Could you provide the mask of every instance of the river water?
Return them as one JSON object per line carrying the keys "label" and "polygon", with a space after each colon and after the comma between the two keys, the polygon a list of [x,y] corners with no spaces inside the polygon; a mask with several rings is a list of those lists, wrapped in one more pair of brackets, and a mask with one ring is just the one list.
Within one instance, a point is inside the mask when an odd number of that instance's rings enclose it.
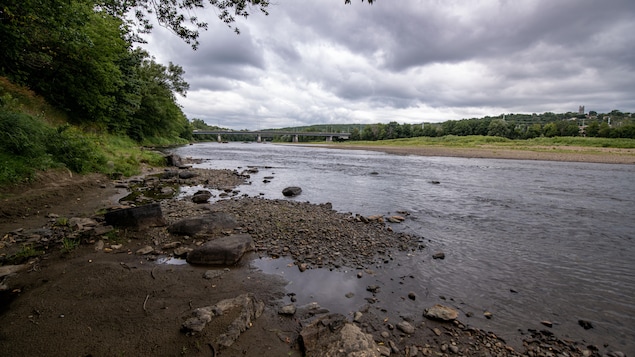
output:
{"label": "river water", "polygon": [[[461,320],[471,325],[494,332],[516,346],[520,344],[520,329],[548,329],[539,322],[546,320],[555,323],[551,329],[556,335],[622,351],[630,355],[635,355],[635,165],[622,165],[390,155],[379,152],[285,145],[236,143],[202,143],[175,149],[176,154],[205,160],[198,167],[232,170],[256,165],[261,170],[251,178],[251,184],[239,187],[242,194],[275,199],[283,198],[281,191],[288,186],[302,186],[303,194],[293,199],[315,203],[331,202],[336,211],[364,214],[393,214],[404,209],[410,213],[405,222],[392,227],[424,237],[427,247],[423,252],[398,253],[391,262],[377,271],[375,276],[356,279],[354,269],[337,272],[307,271],[300,278],[296,269],[286,268],[288,261],[257,260],[255,265],[266,272],[283,275],[288,278],[300,302],[314,299],[333,311],[350,312],[362,306],[365,287],[374,280],[386,286],[377,297],[401,315],[421,320],[422,309],[438,302],[461,310]],[[577,324],[580,319],[590,321],[594,328],[586,330]],[[447,257],[443,260],[432,260],[431,255],[441,250]],[[403,298],[410,291],[417,293],[416,303]],[[347,291],[355,292],[357,298],[341,299]],[[490,320],[482,316],[485,310],[494,314]],[[262,182],[265,176],[275,177],[268,183]]]}

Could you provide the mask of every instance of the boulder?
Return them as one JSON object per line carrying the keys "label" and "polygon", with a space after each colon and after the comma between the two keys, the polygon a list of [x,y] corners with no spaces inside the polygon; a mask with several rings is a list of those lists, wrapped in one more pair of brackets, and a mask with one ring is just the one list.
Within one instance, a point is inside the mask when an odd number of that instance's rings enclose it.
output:
{"label": "boulder", "polygon": [[455,320],[458,316],[458,312],[452,308],[448,307],[438,304],[437,304],[429,308],[424,311],[424,316],[430,319],[445,321],[450,321]]}
{"label": "boulder", "polygon": [[165,157],[167,166],[171,166],[178,167],[183,166],[183,162],[181,157],[175,154],[171,154],[166,156]]}
{"label": "boulder", "polygon": [[182,171],[181,173],[180,171],[178,175],[180,179],[189,179],[194,177],[198,175],[197,174],[191,171]]}
{"label": "boulder", "polygon": [[207,203],[208,201],[212,196],[211,192],[207,190],[198,190],[192,197],[192,201],[195,203]]}
{"label": "boulder", "polygon": [[217,238],[207,242],[188,253],[186,259],[189,264],[212,265],[221,265],[226,266],[235,264],[241,259],[245,252],[250,251],[254,249],[254,245],[252,237],[247,234],[238,234]]}
{"label": "boulder", "polygon": [[112,211],[105,214],[105,220],[108,225],[119,227],[127,227],[137,229],[139,230],[155,226],[165,226],[166,224],[165,220],[162,214],[161,207],[157,202],[152,204],[129,208],[126,208]]}
{"label": "boulder", "polygon": [[292,186],[290,187],[286,187],[282,192],[285,197],[291,197],[296,196],[301,194],[302,190],[300,187]]}
{"label": "boulder", "polygon": [[222,212],[214,212],[203,216],[184,219],[173,224],[168,227],[169,233],[179,235],[186,235],[190,236],[214,234],[224,230],[230,230],[234,228],[238,225],[235,219],[229,214]]}
{"label": "boulder", "polygon": [[368,357],[381,356],[378,347],[373,338],[372,335],[364,333],[357,325],[347,321],[346,317],[340,314],[329,314],[316,320],[309,325],[303,328],[300,334],[301,343],[305,356],[310,357],[316,356],[325,357],[343,356],[360,357]]}
{"label": "boulder", "polygon": [[433,254],[432,258],[435,259],[441,259],[441,260],[445,259],[445,254],[442,252],[438,252],[434,254]]}

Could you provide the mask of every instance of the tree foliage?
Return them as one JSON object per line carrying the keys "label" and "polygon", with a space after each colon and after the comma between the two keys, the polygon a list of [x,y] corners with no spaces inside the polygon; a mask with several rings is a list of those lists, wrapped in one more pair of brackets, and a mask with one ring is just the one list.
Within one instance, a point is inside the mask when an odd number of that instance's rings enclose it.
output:
{"label": "tree foliage", "polygon": [[0,74],[9,77],[12,81],[27,86],[41,95],[50,103],[66,112],[71,121],[75,124],[95,130],[105,130],[117,133],[125,133],[139,141],[149,137],[187,137],[191,135],[189,124],[176,101],[176,95],[185,95],[190,86],[183,80],[184,72],[180,66],[171,63],[166,66],[156,63],[147,52],[134,49],[129,26],[116,10],[129,5],[128,1],[97,2],[90,0],[7,0],[0,7]]}

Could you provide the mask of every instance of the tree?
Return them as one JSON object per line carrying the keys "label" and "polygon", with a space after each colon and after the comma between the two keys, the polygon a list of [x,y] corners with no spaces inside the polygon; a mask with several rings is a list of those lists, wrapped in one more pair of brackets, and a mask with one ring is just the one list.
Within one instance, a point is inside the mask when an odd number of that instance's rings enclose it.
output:
{"label": "tree", "polygon": [[590,122],[587,126],[585,131],[587,136],[592,137],[597,137],[599,132],[599,123],[596,121]]}
{"label": "tree", "polygon": [[132,116],[131,121],[127,134],[134,139],[141,141],[148,137],[183,137],[184,127],[191,128],[185,116],[176,102],[174,92],[184,95],[189,86],[181,77],[184,73],[181,67],[170,63],[167,67],[157,63],[152,58],[146,58],[139,68],[139,79],[142,83],[141,100],[139,108]]}
{"label": "tree", "polygon": [[422,129],[422,136],[433,137],[442,136],[443,134],[443,130],[442,126],[435,125],[431,124],[426,124]]}
{"label": "tree", "polygon": [[377,140],[373,132],[372,125],[365,125],[363,129],[362,128],[361,139],[363,140],[372,141]]}
{"label": "tree", "polygon": [[511,132],[511,131],[507,124],[504,120],[501,119],[491,120],[488,130],[488,136],[510,137],[509,136]]}
{"label": "tree", "polygon": [[612,129],[611,128],[607,122],[602,122],[599,126],[598,132],[598,136],[601,137],[607,138],[611,137],[611,133]]}
{"label": "tree", "polygon": [[542,128],[540,124],[532,124],[531,126],[527,127],[527,129],[525,133],[525,138],[528,139],[539,137],[542,133]]}
{"label": "tree", "polygon": [[546,137],[553,137],[558,136],[559,133],[557,125],[556,126],[555,122],[550,122],[552,123],[545,124],[545,126],[543,128],[543,132]]}

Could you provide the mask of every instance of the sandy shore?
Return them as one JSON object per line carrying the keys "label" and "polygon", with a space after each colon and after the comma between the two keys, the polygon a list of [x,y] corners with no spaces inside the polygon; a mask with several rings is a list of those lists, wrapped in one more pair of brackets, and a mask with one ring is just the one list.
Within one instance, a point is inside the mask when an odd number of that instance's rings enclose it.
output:
{"label": "sandy shore", "polygon": [[339,149],[380,151],[393,154],[447,157],[482,158],[528,160],[558,161],[565,162],[581,162],[615,164],[635,164],[635,149],[599,148],[566,146],[550,147],[533,147],[525,149],[506,148],[491,146],[483,146],[475,148],[464,148],[433,146],[395,146],[335,144],[319,144],[323,147]]}

